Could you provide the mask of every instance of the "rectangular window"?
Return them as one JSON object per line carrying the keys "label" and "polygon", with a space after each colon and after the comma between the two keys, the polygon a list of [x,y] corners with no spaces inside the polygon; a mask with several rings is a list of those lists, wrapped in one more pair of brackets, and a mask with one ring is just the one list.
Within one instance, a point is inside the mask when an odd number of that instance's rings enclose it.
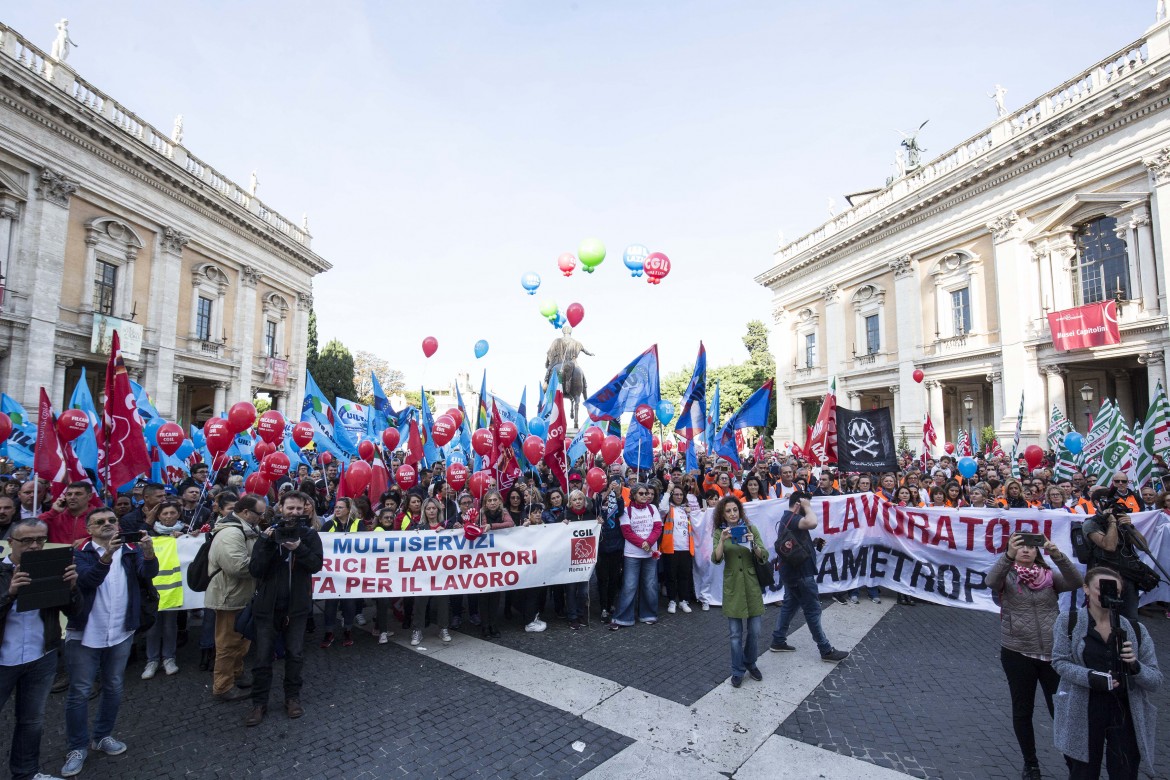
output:
{"label": "rectangular window", "polygon": [[971,316],[969,287],[951,291],[952,317],[953,335],[957,336],[964,335],[971,330]]}
{"label": "rectangular window", "polygon": [[209,298],[198,297],[198,307],[196,315],[196,335],[199,340],[206,341],[210,341],[211,337],[212,313],[212,302]]}
{"label": "rectangular window", "polygon": [[880,352],[880,339],[879,314],[865,316],[866,355],[872,355]]}
{"label": "rectangular window", "polygon": [[265,328],[265,354],[269,357],[277,357],[277,323],[272,321],[266,321]]}
{"label": "rectangular window", "polygon": [[815,347],[816,349],[816,337],[815,333],[810,333],[805,335],[805,368],[810,368],[814,367],[816,360]]}
{"label": "rectangular window", "polygon": [[96,312],[103,315],[112,316],[114,311],[117,276],[117,266],[98,259],[95,274],[93,307]]}
{"label": "rectangular window", "polygon": [[1129,285],[1129,262],[1126,242],[1115,234],[1117,220],[1112,217],[1101,217],[1082,226],[1078,231],[1076,237],[1079,267],[1074,269],[1074,287],[1079,291],[1081,304],[1098,303],[1119,295],[1124,301],[1133,297]]}

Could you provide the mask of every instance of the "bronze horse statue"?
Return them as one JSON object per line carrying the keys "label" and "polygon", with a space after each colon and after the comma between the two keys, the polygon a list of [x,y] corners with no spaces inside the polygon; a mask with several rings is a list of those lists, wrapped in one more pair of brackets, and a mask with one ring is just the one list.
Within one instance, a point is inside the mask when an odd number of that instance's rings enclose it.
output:
{"label": "bronze horse statue", "polygon": [[571,414],[575,427],[579,427],[578,418],[581,401],[587,397],[587,385],[583,371],[574,360],[568,360],[559,364],[559,377],[563,398],[571,402]]}

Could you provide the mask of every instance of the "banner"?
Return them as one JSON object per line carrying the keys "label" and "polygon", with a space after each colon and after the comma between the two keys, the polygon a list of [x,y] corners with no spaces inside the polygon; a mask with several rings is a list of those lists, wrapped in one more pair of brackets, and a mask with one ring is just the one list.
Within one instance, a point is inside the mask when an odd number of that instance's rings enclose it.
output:
{"label": "banner", "polygon": [[887,407],[859,412],[837,406],[836,410],[837,464],[841,472],[857,472],[896,471],[898,467],[890,411]]}
{"label": "banner", "polygon": [[[1015,532],[1043,533],[1074,561],[1069,535],[1072,521],[1085,521],[1088,517],[1057,510],[906,509],[888,503],[873,494],[857,494],[811,500],[820,524],[809,533],[826,541],[816,560],[818,588],[822,593],[841,592],[864,586],[878,586],[919,599],[949,606],[999,612],[984,577],[1006,548],[1008,538]],[[722,564],[711,564],[713,510],[707,510],[696,527],[695,584],[699,598],[714,605],[722,602]],[[1145,512],[1130,516],[1163,566],[1170,570],[1170,519],[1163,512]],[[758,528],[775,565],[774,543],[787,500],[752,501],[744,504],[748,521]],[[1170,599],[1170,586],[1164,585],[1142,596],[1141,603]],[[780,601],[782,593],[777,574],[776,583],[765,595],[765,603]]]}
{"label": "banner", "polygon": [[1047,314],[1055,350],[1064,351],[1116,344],[1120,343],[1120,338],[1115,300],[1109,300],[1102,302]]}

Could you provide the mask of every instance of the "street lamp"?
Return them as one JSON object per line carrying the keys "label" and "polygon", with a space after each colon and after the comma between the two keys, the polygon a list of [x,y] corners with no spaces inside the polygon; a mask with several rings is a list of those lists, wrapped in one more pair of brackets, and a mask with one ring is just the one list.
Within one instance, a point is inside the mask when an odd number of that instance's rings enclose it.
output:
{"label": "street lamp", "polygon": [[1088,424],[1091,413],[1091,405],[1094,395],[1094,390],[1087,382],[1080,390],[1081,397],[1085,405],[1086,431],[1088,428]]}
{"label": "street lamp", "polygon": [[[972,413],[974,402],[970,394],[966,394],[962,401],[966,414],[968,435],[973,435],[972,422],[973,417]],[[975,448],[976,441],[972,440],[971,445],[973,451]]]}

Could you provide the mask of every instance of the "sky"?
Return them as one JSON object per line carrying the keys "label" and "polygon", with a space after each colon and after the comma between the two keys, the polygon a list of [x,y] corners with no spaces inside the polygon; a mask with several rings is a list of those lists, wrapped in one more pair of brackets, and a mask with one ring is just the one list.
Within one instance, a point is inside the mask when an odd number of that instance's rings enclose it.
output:
{"label": "sky", "polygon": [[[967,1],[837,2],[466,0],[462,2],[127,2],[120,0],[5,3],[0,18],[47,52],[57,19],[67,17],[77,44],[68,61],[82,77],[164,132],[183,113],[185,147],[242,186],[257,169],[262,201],[295,222],[307,213],[315,251],[335,266],[313,283],[320,344],[337,337],[352,350],[371,350],[405,373],[409,385],[440,389],[465,370],[476,388],[486,368],[489,389],[515,404],[525,383],[534,393],[555,330],[538,312],[543,301],[583,304],[586,316],[574,334],[596,357],[582,357],[591,393],[649,345],[657,343],[663,374],[692,362],[702,339],[712,367],[747,359],[741,339],[751,318],[771,323],[770,293],[752,280],[773,265],[779,230],[790,242],[827,220],[829,197],[844,208],[844,193],[879,187],[892,172],[900,135],[929,120],[919,139],[929,161],[994,121],[993,86],[1007,87],[1006,107],[1016,109],[1141,36],[1154,20],[1155,0]],[[624,247],[637,242],[669,256],[673,270],[657,287],[632,277],[620,261]],[[609,255],[593,275],[561,276],[555,261],[588,237],[603,240]],[[535,296],[526,295],[519,281],[530,270],[544,280]],[[436,336],[440,350],[428,361],[420,348],[424,336]],[[472,346],[483,338],[491,347],[478,361]]]}

